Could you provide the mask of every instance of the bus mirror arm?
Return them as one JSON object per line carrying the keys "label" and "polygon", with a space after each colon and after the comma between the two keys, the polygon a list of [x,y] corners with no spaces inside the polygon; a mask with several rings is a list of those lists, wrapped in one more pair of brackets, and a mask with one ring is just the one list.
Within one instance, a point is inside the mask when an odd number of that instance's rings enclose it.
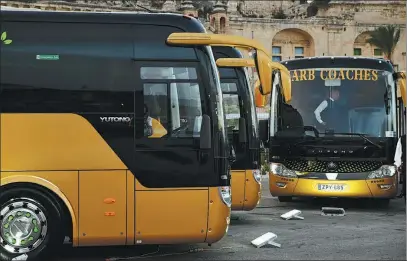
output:
{"label": "bus mirror arm", "polygon": [[212,131],[211,120],[209,116],[205,114],[202,117],[202,122],[200,134],[200,149],[211,149],[212,142],[212,138],[211,131]]}
{"label": "bus mirror arm", "polygon": [[242,145],[243,144],[247,143],[247,139],[246,124],[246,119],[242,117],[240,117],[239,120],[239,141]]}

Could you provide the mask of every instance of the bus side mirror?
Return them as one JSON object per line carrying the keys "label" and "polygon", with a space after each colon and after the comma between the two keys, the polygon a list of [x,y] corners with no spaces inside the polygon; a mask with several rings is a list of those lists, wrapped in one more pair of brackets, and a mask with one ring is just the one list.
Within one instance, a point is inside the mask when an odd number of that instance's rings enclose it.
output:
{"label": "bus side mirror", "polygon": [[211,120],[209,116],[205,114],[202,117],[202,122],[200,134],[200,149],[211,149],[212,142],[212,138],[211,131],[212,131]]}
{"label": "bus side mirror", "polygon": [[244,144],[245,143],[247,142],[247,136],[246,119],[242,117],[240,117],[239,120],[239,142]]}
{"label": "bus side mirror", "polygon": [[255,58],[256,70],[257,68],[260,83],[259,90],[262,95],[267,95],[271,93],[272,83],[272,66],[271,68],[272,63],[269,58],[267,54],[260,50],[257,50],[254,56]]}
{"label": "bus side mirror", "polygon": [[261,108],[265,107],[266,103],[266,96],[261,94],[260,89],[260,82],[258,79],[255,84],[254,90],[255,102],[257,108]]}
{"label": "bus side mirror", "polygon": [[394,74],[393,75],[393,76],[397,82],[398,81],[399,86],[400,90],[400,93],[404,106],[406,106],[406,75],[405,71],[401,71]]}
{"label": "bus side mirror", "polygon": [[269,137],[268,132],[269,134],[269,121],[267,120],[260,120],[259,123],[259,136],[261,141],[266,145],[268,143]]}

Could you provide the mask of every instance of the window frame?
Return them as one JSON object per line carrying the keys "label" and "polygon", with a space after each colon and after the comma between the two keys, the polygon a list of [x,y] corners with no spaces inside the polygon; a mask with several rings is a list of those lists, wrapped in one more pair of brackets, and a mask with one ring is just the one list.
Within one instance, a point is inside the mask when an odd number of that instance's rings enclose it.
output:
{"label": "window frame", "polygon": [[[380,56],[378,57],[383,56],[383,51],[382,50],[378,48],[374,48],[373,52],[374,56]],[[378,53],[380,54],[376,54],[376,51],[380,52]]]}
{"label": "window frame", "polygon": [[[297,56],[304,56],[305,52],[305,48],[302,46],[295,46],[294,49],[294,55]],[[301,54],[297,54],[296,51],[297,49],[301,49],[302,50]]]}
{"label": "window frame", "polygon": [[[239,83],[238,79],[230,79],[224,78],[226,79],[221,79],[221,85],[225,83],[230,84],[232,83],[236,85],[236,91],[228,91],[224,92],[222,89],[222,99],[224,98],[223,95],[226,94],[232,95],[236,95],[238,100],[239,110],[240,117],[246,118],[245,112],[244,109],[244,101],[242,100],[242,96],[240,92],[239,91]],[[226,118],[226,128],[228,129],[227,121],[229,121]],[[225,118],[227,114],[225,110]],[[235,131],[239,131],[239,127],[237,130],[233,130]]]}
{"label": "window frame", "polygon": [[[138,62],[135,68],[137,81],[136,86],[136,94],[141,95],[143,102],[142,104],[135,104],[135,115],[137,119],[142,119],[144,115],[144,84],[167,84],[167,116],[169,119],[167,128],[167,135],[160,138],[149,138],[148,136],[140,135],[136,135],[136,128],[135,131],[135,135],[136,145],[144,147],[142,145],[151,146],[151,143],[157,144],[168,144],[169,146],[178,145],[189,147],[194,144],[200,139],[200,136],[197,137],[193,135],[177,137],[171,136],[171,130],[172,123],[170,123],[171,119],[170,108],[171,104],[170,87],[171,83],[196,83],[199,85],[199,89],[201,101],[201,111],[202,115],[210,113],[207,97],[207,88],[205,88],[207,82],[201,77],[203,70],[199,62],[193,61],[182,61],[178,60],[174,61],[164,60],[166,61],[142,61]],[[141,79],[141,67],[171,67],[194,68],[196,71],[196,79]]]}
{"label": "window frame", "polygon": [[[282,46],[276,45],[272,45],[272,61],[275,62],[281,62],[282,60]],[[279,50],[279,52],[277,53],[274,52],[274,48],[278,48]],[[278,58],[279,59],[278,61],[274,60],[274,58]]]}
{"label": "window frame", "polygon": [[[362,48],[356,47],[354,47],[353,50],[353,56],[362,56]],[[360,50],[360,54],[356,54],[356,50]]]}

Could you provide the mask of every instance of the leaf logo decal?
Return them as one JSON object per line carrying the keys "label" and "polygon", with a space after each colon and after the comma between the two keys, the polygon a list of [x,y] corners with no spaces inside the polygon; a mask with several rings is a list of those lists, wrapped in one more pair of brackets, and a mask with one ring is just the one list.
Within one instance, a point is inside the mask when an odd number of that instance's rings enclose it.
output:
{"label": "leaf logo decal", "polygon": [[1,34],[0,38],[2,42],[3,43],[7,45],[11,44],[12,42],[12,40],[11,39],[7,39],[7,32],[5,31]]}

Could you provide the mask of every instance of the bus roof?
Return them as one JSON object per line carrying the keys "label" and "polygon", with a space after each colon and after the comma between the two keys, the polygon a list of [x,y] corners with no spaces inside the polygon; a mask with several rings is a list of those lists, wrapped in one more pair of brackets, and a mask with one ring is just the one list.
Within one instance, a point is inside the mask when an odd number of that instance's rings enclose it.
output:
{"label": "bus roof", "polygon": [[2,22],[47,22],[82,23],[92,23],[115,24],[119,23],[126,24],[138,24],[161,25],[166,25],[173,26],[188,32],[206,32],[204,26],[195,18],[179,14],[165,13],[116,12],[88,12],[54,11],[32,10],[28,11],[7,9],[9,10],[1,10]]}
{"label": "bus roof", "polygon": [[284,60],[279,63],[283,64],[290,70],[313,68],[368,68],[387,71],[394,73],[394,69],[393,65],[387,60],[380,58],[365,57],[355,56],[320,56],[316,57],[312,57],[300,58],[288,60]]}
{"label": "bus roof", "polygon": [[212,49],[214,56],[216,60],[220,58],[243,58],[243,56],[239,50],[233,47],[227,46],[213,46]]}
{"label": "bus roof", "polygon": [[[212,46],[212,49],[215,60],[219,59],[220,58],[243,58],[243,57],[240,51],[236,48],[228,46]],[[236,70],[243,70],[242,68],[224,67],[222,68],[218,68],[219,73],[221,79],[228,78],[237,78],[238,76]]]}

